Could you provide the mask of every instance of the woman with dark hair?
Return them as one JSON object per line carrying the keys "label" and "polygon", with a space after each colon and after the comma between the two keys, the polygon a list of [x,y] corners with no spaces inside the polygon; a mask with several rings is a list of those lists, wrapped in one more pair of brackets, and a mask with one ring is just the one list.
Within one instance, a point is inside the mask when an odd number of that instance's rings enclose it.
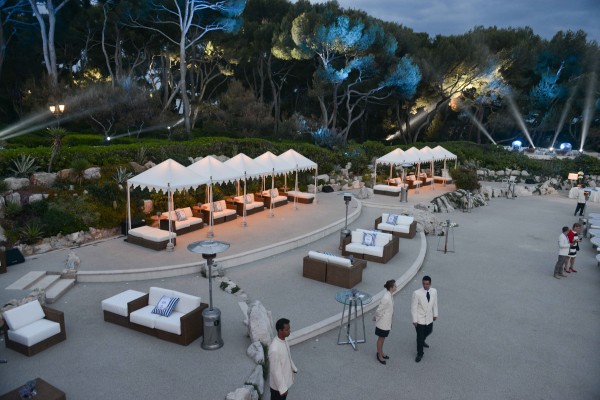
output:
{"label": "woman with dark hair", "polygon": [[388,280],[384,286],[386,290],[376,311],[376,313],[373,319],[376,323],[375,333],[378,337],[377,342],[377,360],[382,364],[386,364],[385,360],[390,358],[383,351],[383,345],[386,337],[388,336],[391,329],[394,304],[392,293],[396,290],[395,280]]}

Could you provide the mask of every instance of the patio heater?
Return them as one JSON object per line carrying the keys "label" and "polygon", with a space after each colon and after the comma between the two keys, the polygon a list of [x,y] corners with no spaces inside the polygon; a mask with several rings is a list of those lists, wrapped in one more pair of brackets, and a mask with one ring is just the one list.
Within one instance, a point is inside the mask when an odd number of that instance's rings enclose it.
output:
{"label": "patio heater", "polygon": [[402,171],[402,184],[400,196],[400,202],[408,202],[407,198],[408,192],[408,186],[405,181],[406,177],[406,169],[411,167],[412,165],[407,163],[403,163],[402,165],[401,163]]}
{"label": "patio heater", "polygon": [[348,212],[348,207],[352,197],[351,193],[345,193],[344,192],[343,197],[345,204],[345,226],[343,230],[341,230],[340,235],[340,239],[339,250],[343,249],[343,243],[344,239],[350,235],[351,233],[347,226]]}
{"label": "patio heater", "polygon": [[228,249],[231,245],[225,242],[212,240],[204,240],[190,243],[187,247],[189,251],[200,254],[207,261],[209,285],[209,307],[204,309],[202,313],[204,330],[201,347],[206,350],[215,350],[221,348],[224,344],[221,335],[221,313],[219,309],[213,306],[212,289],[212,266],[216,255]]}

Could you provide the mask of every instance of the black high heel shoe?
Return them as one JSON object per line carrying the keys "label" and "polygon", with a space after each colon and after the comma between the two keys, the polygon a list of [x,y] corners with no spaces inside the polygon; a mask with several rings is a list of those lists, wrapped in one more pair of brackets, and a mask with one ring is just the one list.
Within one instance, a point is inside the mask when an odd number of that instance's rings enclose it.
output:
{"label": "black high heel shoe", "polygon": [[383,361],[379,359],[379,356],[377,352],[376,355],[377,361],[384,365],[386,365],[386,361]]}
{"label": "black high heel shoe", "polygon": [[386,355],[382,357],[386,360],[389,359],[389,356]]}

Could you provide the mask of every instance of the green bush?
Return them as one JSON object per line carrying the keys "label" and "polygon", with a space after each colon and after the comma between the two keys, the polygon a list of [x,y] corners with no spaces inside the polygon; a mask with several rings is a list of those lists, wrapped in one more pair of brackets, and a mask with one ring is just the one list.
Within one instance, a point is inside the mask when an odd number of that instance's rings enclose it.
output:
{"label": "green bush", "polygon": [[39,221],[33,220],[25,224],[25,226],[20,229],[20,240],[27,244],[34,244],[41,240],[44,236],[44,232],[41,225]]}
{"label": "green bush", "polygon": [[450,173],[457,189],[462,189],[466,190],[471,191],[479,189],[482,186],[479,184],[476,170],[468,168],[463,167],[459,167],[451,170]]}

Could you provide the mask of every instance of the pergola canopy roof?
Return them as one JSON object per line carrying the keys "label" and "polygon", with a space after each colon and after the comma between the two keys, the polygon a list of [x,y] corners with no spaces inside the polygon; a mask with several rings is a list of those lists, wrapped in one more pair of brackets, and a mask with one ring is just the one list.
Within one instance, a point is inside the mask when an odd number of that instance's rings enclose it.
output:
{"label": "pergola canopy roof", "polygon": [[295,169],[295,165],[288,161],[280,158],[275,155],[269,151],[268,151],[253,159],[267,168],[263,173],[266,174],[281,174],[296,170]]}
{"label": "pergola canopy roof", "polygon": [[210,179],[191,170],[171,159],[169,159],[139,174],[132,178],[128,179],[127,183],[130,188],[140,187],[142,189],[146,189],[158,191],[174,191],[195,188],[201,185],[208,183]]}
{"label": "pergola canopy roof", "polygon": [[256,177],[263,175],[267,171],[268,171],[267,167],[263,165],[254,159],[251,158],[243,153],[240,153],[235,156],[224,162],[228,166],[237,171],[242,178],[245,174],[247,178]]}
{"label": "pergola canopy roof", "polygon": [[307,158],[301,154],[292,149],[290,149],[278,156],[278,158],[282,159],[287,162],[292,164],[294,167],[294,169],[302,170],[315,169],[317,168],[317,164],[311,160]]}
{"label": "pergola canopy roof", "polygon": [[194,163],[186,168],[194,172],[208,177],[212,183],[221,183],[234,181],[244,176],[237,171],[214,157],[209,155]]}

